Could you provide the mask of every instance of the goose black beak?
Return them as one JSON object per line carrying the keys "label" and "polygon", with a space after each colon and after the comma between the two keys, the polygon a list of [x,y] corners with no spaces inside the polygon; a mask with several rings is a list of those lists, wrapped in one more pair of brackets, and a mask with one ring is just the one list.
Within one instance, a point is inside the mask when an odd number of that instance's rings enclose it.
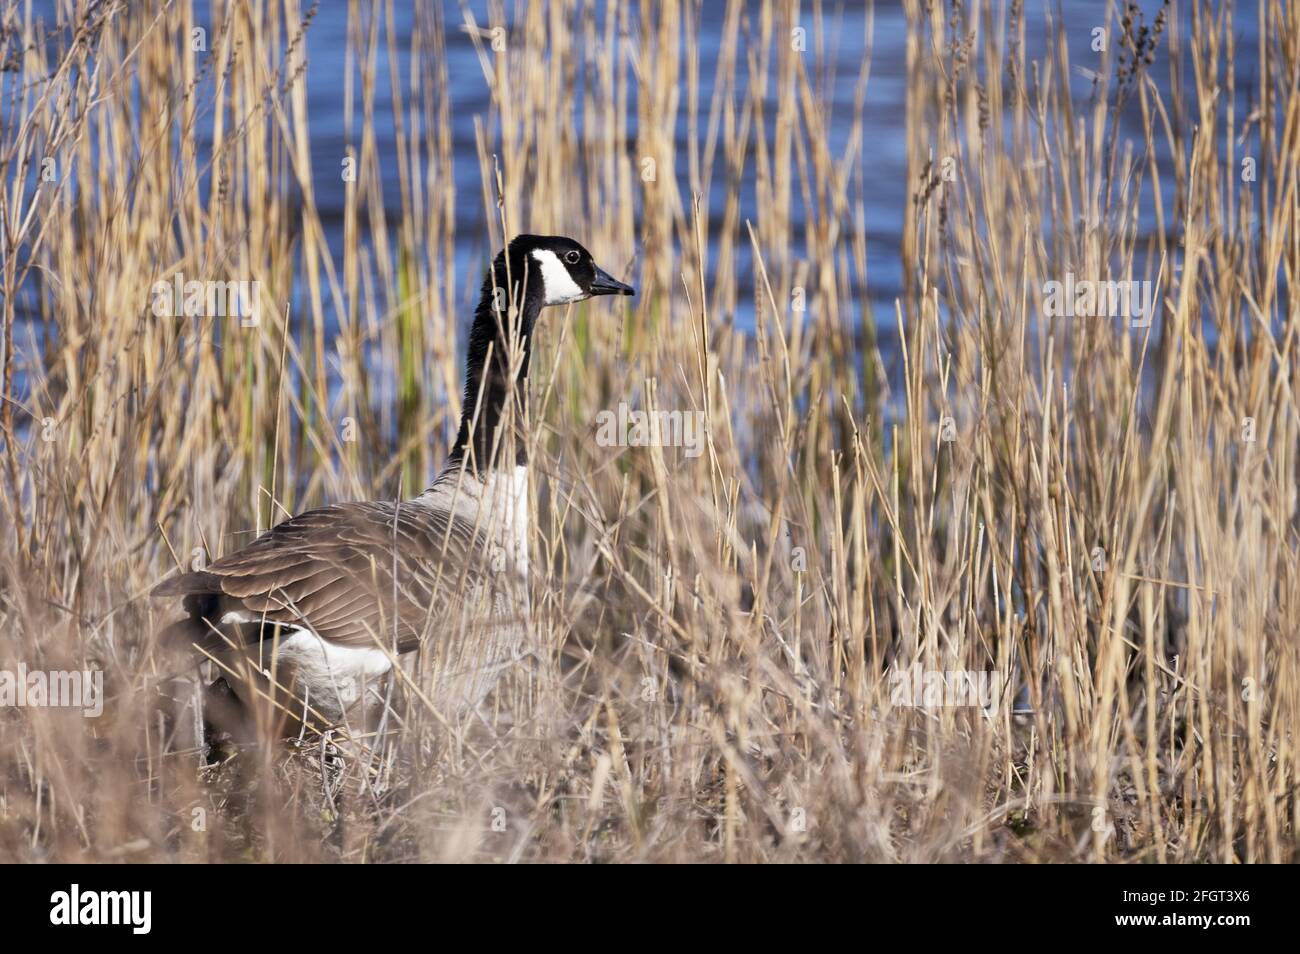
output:
{"label": "goose black beak", "polygon": [[589,287],[591,296],[610,295],[625,295],[630,296],[635,294],[635,289],[631,286],[618,281],[598,267],[596,267],[594,279]]}

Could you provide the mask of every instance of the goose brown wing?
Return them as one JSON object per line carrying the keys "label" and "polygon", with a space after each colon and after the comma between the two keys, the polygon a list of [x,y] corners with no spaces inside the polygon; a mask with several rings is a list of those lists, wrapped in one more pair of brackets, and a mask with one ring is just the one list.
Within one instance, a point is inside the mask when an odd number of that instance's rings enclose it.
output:
{"label": "goose brown wing", "polygon": [[414,650],[431,622],[440,622],[450,610],[457,594],[473,593],[488,571],[488,549],[470,522],[443,509],[415,502],[391,503],[345,503],[310,511],[279,524],[242,549],[217,560],[204,570],[168,580],[154,591],[155,596],[184,595],[191,613],[216,625],[231,611],[271,622],[306,625],[323,637],[345,645],[373,646],[375,637],[400,652]]}

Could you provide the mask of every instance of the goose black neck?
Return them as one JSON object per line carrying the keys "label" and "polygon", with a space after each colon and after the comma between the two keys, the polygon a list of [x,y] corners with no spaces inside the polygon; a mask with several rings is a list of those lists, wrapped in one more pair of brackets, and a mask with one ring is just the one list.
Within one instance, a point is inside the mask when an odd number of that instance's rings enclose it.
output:
{"label": "goose black neck", "polygon": [[[504,262],[500,258],[485,279],[469,338],[464,406],[459,432],[448,459],[450,464],[466,463],[470,470],[485,471],[527,465],[526,441],[522,428],[526,406],[531,334],[544,302],[541,288],[523,286],[523,275],[512,274],[515,291],[511,296]],[[519,366],[513,373],[511,367],[513,354],[518,354]]]}

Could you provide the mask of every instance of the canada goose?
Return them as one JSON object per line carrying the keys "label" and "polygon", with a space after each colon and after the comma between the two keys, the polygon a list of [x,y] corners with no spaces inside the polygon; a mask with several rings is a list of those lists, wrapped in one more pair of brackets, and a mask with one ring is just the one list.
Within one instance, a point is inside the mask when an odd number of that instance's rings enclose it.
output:
{"label": "canada goose", "polygon": [[214,655],[235,650],[282,686],[292,679],[298,706],[327,723],[339,723],[364,691],[365,683],[390,671],[392,656],[428,646],[443,707],[454,712],[478,705],[505,667],[526,653],[528,476],[526,449],[515,424],[525,403],[530,337],[542,308],[603,295],[633,295],[635,290],[599,269],[584,246],[566,237],[519,235],[498,255],[485,277],[468,344],[464,413],[444,469],[426,491],[404,502],[350,502],[315,509],[282,522],[246,546],[201,569],[166,580],[153,590],[154,597],[182,597],[185,616],[167,628],[164,636]]}

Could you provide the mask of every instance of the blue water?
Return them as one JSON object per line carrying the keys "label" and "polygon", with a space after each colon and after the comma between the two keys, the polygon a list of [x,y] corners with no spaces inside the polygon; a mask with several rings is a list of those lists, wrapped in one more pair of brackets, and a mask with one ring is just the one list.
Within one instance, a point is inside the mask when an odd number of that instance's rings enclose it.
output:
{"label": "blue water", "polygon": [[[902,288],[897,253],[906,161],[900,106],[905,95],[902,40],[906,26],[901,8],[889,3],[874,15],[875,51],[864,116],[868,130],[891,130],[880,137],[873,133],[859,165],[863,180],[869,242],[869,293],[874,300],[889,304]],[[453,128],[456,193],[457,278],[467,306],[477,294],[490,249],[485,209],[474,122],[489,123],[490,94],[475,47],[457,6],[447,4],[444,23]],[[336,170],[349,145],[345,139],[341,72],[346,36],[346,9],[341,5],[321,5],[308,39],[308,97],[314,169],[324,171],[314,181],[319,208],[334,228],[330,245],[341,254],[345,191]],[[866,8],[850,4],[827,9],[824,22],[827,77],[825,102],[840,121],[829,123],[831,151],[841,155],[848,138],[860,68],[869,46]],[[720,50],[724,4],[704,3],[699,32],[699,137],[704,138]],[[383,79],[376,100],[375,130],[380,156],[393,156],[396,148],[388,83],[389,67],[386,45],[380,42],[376,73]],[[675,174],[685,204],[690,205],[689,130],[684,66],[676,128]],[[752,148],[742,178],[740,289],[753,286],[744,220],[756,218]],[[715,229],[722,219],[726,199],[724,162],[718,149],[710,193],[704,197]],[[405,6],[393,11],[401,78],[408,77],[412,11]],[[395,158],[382,164],[384,193],[389,213],[400,213],[398,168]],[[636,87],[633,83],[629,105],[629,152],[637,134]],[[489,26],[487,4],[480,1],[466,4],[480,28]],[[774,135],[775,75],[769,76],[768,144]],[[743,103],[748,78],[744,55],[737,64],[738,99]],[[805,224],[797,183],[793,228],[797,237]],[[742,300],[737,323],[752,329],[752,306]],[[572,99],[581,136],[581,90],[574,88]],[[816,50],[811,12],[807,16],[809,56]],[[568,231],[581,241],[581,223],[574,223]],[[635,27],[640,21],[634,4],[628,20]],[[716,252],[717,233],[708,237],[711,253]],[[598,12],[598,34],[603,35],[603,12]]]}
{"label": "blue water", "polygon": [[[802,5],[812,72],[831,112],[830,148],[837,155],[844,149],[863,57],[872,57],[864,114],[868,138],[856,164],[849,202],[865,204],[868,271],[864,284],[859,277],[846,306],[871,313],[854,315],[854,322],[874,321],[887,340],[895,328],[894,301],[901,292],[900,239],[916,185],[905,175],[905,18],[900,4],[877,3],[870,26],[865,6],[854,3],[824,4],[825,57],[818,60],[812,4]],[[464,26],[460,3],[443,7],[454,143],[457,296],[468,314],[491,248],[475,141],[475,120],[490,123],[489,92],[475,47]],[[339,163],[358,144],[347,141],[344,119],[344,72],[348,4],[336,0],[318,4],[306,36],[307,82],[313,187],[338,268],[342,267],[344,188]],[[1094,85],[1085,71],[1100,60],[1090,48],[1093,27],[1105,23],[1105,0],[1072,0],[1061,9],[1072,67],[1071,92],[1080,111],[1088,108]],[[385,26],[381,27],[377,56],[374,132],[378,138],[384,196],[391,226],[401,209]],[[756,217],[751,147],[742,182],[738,273],[739,305],[735,315],[714,316],[746,330],[753,325],[750,249],[743,222]],[[1241,4],[1236,8],[1238,125],[1247,115],[1255,84],[1254,55],[1258,43],[1254,5]],[[722,31],[723,3],[704,3],[700,31],[700,136],[706,126]],[[1027,59],[1043,57],[1048,13],[1058,15],[1057,6],[1032,0],[1025,5]],[[409,55],[413,13],[407,4],[392,4],[403,99],[409,101]],[[676,177],[685,202],[689,203],[687,92],[683,79],[677,126]],[[723,220],[725,170],[719,153],[706,201],[715,227]],[[797,177],[794,186],[795,255],[802,258],[803,198]],[[1167,91],[1168,30],[1150,74]],[[1149,185],[1145,189],[1139,221],[1145,230],[1155,225]],[[770,143],[774,130],[776,88],[773,69],[765,127]],[[1142,151],[1134,103],[1121,129]],[[477,0],[466,4],[481,27],[489,24],[487,3]],[[738,56],[738,99],[746,95],[746,50]],[[0,91],[8,102],[15,74],[1,74]],[[1141,5],[1149,24],[1161,4],[1149,0]],[[598,35],[603,35],[604,7],[594,8]],[[36,10],[51,18],[52,3],[36,3]],[[1173,176],[1167,166],[1162,172],[1168,197]],[[23,314],[33,314],[34,298],[20,303]],[[634,5],[627,22],[636,30],[640,21]],[[214,79],[209,75],[198,97],[210,94]],[[567,229],[582,240],[581,222]],[[629,111],[635,122],[635,82]],[[575,88],[572,102],[581,104],[581,91]],[[1250,151],[1250,140],[1238,150],[1238,156]],[[621,271],[624,263],[608,263],[612,271]],[[507,16],[513,16],[516,5],[507,2]],[[581,134],[581,107],[574,109]],[[717,234],[707,238],[716,253]],[[360,115],[354,117],[354,131],[361,129]],[[1168,155],[1159,153],[1156,163],[1167,163]]]}
{"label": "blue water", "polygon": [[[859,181],[866,218],[868,272],[865,287],[854,287],[854,301],[866,301],[887,337],[895,327],[894,302],[903,287],[898,250],[915,183],[907,179],[904,124],[906,23],[901,3],[879,3],[870,22],[865,4],[827,3],[824,9],[824,58],[816,62],[816,35],[810,3],[802,6],[813,73],[824,81],[822,101],[832,117],[828,125],[831,153],[842,155],[848,135],[863,58],[870,56],[871,66],[864,107],[866,142],[858,157],[849,200],[855,204]],[[457,276],[465,302],[476,296],[485,260],[491,253],[475,139],[474,120],[489,121],[489,92],[476,51],[456,7],[447,4],[445,28],[455,149]],[[344,192],[336,170],[344,150],[341,71],[346,24],[343,4],[322,6],[309,37],[309,114],[312,118],[313,165],[325,173],[315,178],[318,203],[337,227],[331,240],[340,249]],[[1100,54],[1091,51],[1092,28],[1106,23],[1106,0],[1072,0],[1060,11],[1072,65],[1071,92],[1080,111],[1088,106],[1095,90],[1086,70],[1099,63]],[[742,328],[752,328],[752,264],[743,222],[757,217],[752,147],[742,179],[738,314],[728,317]],[[700,136],[705,128],[720,49],[724,4],[705,2],[700,13]],[[1254,55],[1258,42],[1252,4],[1237,7],[1237,122],[1247,115],[1254,83]],[[1025,6],[1027,59],[1042,59],[1048,34],[1046,16],[1056,5],[1030,1]],[[687,90],[683,80],[676,130],[676,175],[683,200],[689,203]],[[726,171],[720,155],[715,161],[710,193],[704,197],[714,229],[723,221]],[[386,84],[376,98],[380,155],[394,154],[393,124]],[[406,77],[411,26],[409,9],[395,10],[399,76]],[[1121,138],[1128,136],[1142,152],[1141,117],[1134,97],[1121,125]],[[383,163],[385,197],[396,215],[400,193],[395,160]],[[801,256],[805,211],[797,178],[793,201],[795,254]],[[1168,92],[1167,30],[1150,75]],[[1140,227],[1152,231],[1156,224],[1149,180],[1140,207]],[[1172,180],[1164,138],[1157,139],[1157,155],[1169,203]],[[771,144],[777,92],[774,74],[769,80],[766,131]],[[747,84],[746,51],[740,51],[737,82],[742,98]],[[485,2],[467,4],[481,28],[489,23]],[[389,67],[382,42],[377,70],[385,85]],[[1150,24],[1161,4],[1147,1],[1141,5]],[[636,136],[635,84],[629,137]],[[709,236],[711,262],[716,260],[717,233]],[[628,21],[635,26],[640,20],[634,9]],[[570,229],[581,240],[581,223]],[[581,104],[580,90],[574,89],[573,101]],[[1236,155],[1249,152],[1249,140]]]}

